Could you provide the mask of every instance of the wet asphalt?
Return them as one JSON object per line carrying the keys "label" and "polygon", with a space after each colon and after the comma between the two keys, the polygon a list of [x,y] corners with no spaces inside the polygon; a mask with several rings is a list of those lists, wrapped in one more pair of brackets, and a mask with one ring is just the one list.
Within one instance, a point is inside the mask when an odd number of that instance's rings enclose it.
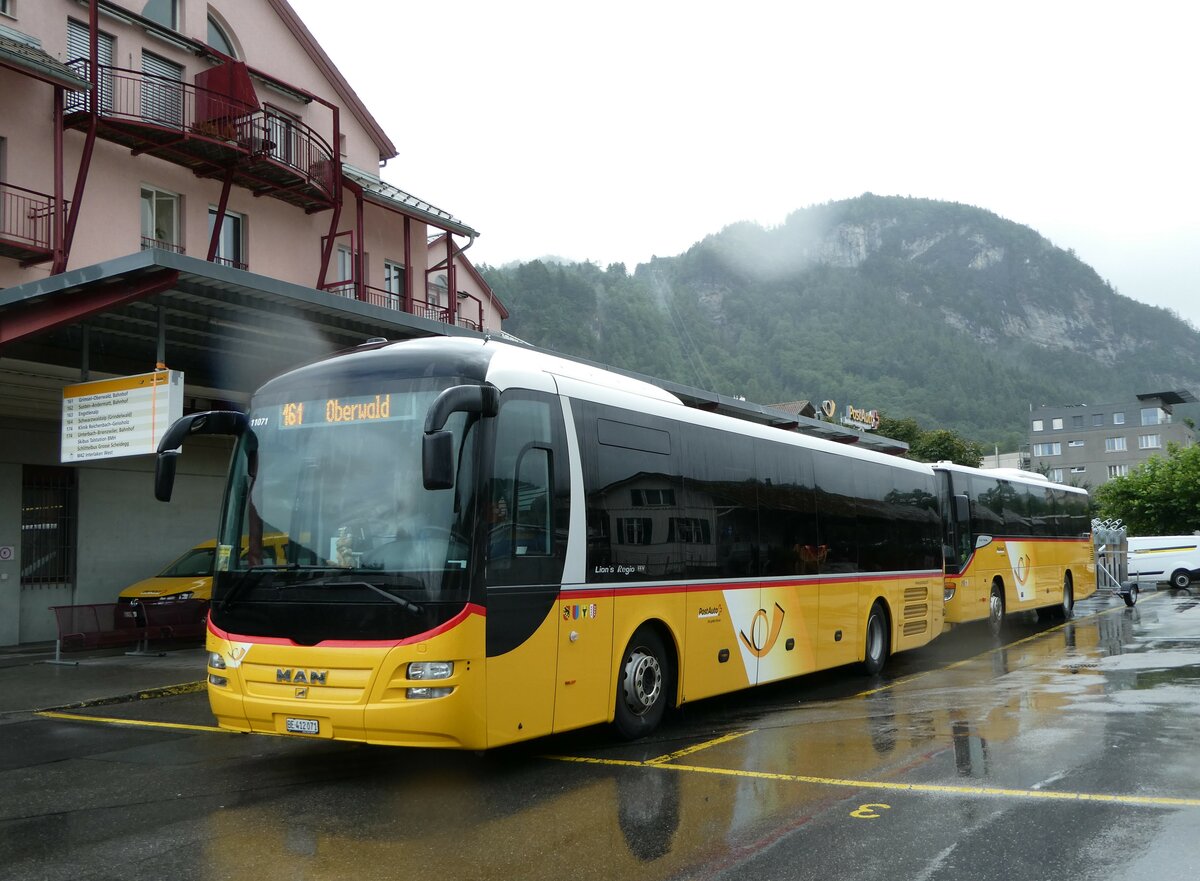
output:
{"label": "wet asphalt", "polygon": [[0,654],[0,879],[93,881],[153,879],[681,879],[943,879],[957,881],[1070,878],[1116,881],[1200,876],[1200,597],[1149,591],[1133,609],[1106,595],[1081,602],[1069,623],[1038,623],[1032,615],[1016,618],[999,641],[975,625],[959,628],[921,650],[894,657],[882,677],[867,679],[847,667],[685,707],[648,740],[624,745],[602,727],[483,754],[427,752],[215,731],[202,690],[203,650],[195,645],[137,657],[116,652],[78,657],[76,666],[59,666],[30,650]]}

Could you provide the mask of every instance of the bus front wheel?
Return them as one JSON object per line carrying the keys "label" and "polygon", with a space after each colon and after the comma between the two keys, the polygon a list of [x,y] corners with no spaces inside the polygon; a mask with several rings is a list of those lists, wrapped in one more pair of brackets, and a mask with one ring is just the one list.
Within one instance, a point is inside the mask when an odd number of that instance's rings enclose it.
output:
{"label": "bus front wheel", "polygon": [[877,601],[872,607],[867,620],[864,659],[862,667],[867,676],[874,676],[881,672],[888,655],[889,631],[887,617],[881,604]]}
{"label": "bus front wheel", "polygon": [[623,654],[619,674],[614,720],[617,731],[624,739],[633,740],[650,734],[662,720],[668,699],[668,688],[671,681],[671,662],[661,638],[653,628],[644,625],[635,632]]}
{"label": "bus front wheel", "polygon": [[998,583],[992,585],[989,601],[988,627],[993,637],[1001,637],[1005,621],[1005,607],[1002,587]]}

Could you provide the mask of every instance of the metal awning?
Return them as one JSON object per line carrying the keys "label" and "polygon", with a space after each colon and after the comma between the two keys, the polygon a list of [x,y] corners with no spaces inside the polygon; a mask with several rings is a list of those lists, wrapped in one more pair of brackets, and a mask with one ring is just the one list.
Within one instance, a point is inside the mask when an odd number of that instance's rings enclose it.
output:
{"label": "metal awning", "polygon": [[1193,393],[1187,390],[1180,389],[1153,393],[1143,393],[1136,396],[1140,401],[1159,400],[1166,406],[1188,403],[1196,403],[1197,399]]}
{"label": "metal awning", "polygon": [[188,384],[248,393],[279,373],[379,337],[395,340],[436,335],[479,336],[473,331],[272,278],[155,248],[0,291],[0,356],[78,369],[86,359],[89,370],[120,375],[140,374],[156,367],[160,337],[166,366],[184,371]]}
{"label": "metal awning", "polygon": [[424,220],[436,227],[456,234],[477,238],[479,233],[457,219],[447,212],[364,171],[343,163],[342,170],[346,178],[362,187],[364,191],[364,198],[382,206],[399,210]]}
{"label": "metal awning", "polygon": [[70,68],[40,48],[40,43],[36,39],[4,27],[0,26],[0,65],[33,77],[42,81],[74,91],[85,91],[90,89],[90,83],[85,79],[81,78]]}

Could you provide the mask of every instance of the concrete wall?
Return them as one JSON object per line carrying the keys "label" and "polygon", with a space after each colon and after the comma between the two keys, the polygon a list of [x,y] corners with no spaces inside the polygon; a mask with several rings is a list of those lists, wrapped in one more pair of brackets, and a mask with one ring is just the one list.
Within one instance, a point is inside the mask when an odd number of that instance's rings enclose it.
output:
{"label": "concrete wall", "polygon": [[105,460],[76,466],[76,577],[73,584],[20,586],[22,474],[24,465],[57,465],[60,445],[58,422],[5,422],[0,427],[0,546],[13,545],[16,558],[11,562],[0,561],[0,645],[53,640],[57,633],[49,606],[113,602],[125,586],[155,573],[194,544],[214,537],[231,444],[227,438],[203,438],[190,442],[180,458],[174,499],[169,505],[155,501],[153,494],[153,457],[143,456]]}

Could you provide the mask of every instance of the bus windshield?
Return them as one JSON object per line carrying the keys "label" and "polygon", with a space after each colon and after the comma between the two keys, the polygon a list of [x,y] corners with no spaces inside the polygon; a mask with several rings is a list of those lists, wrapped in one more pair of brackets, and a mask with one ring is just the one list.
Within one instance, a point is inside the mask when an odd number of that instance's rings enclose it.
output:
{"label": "bus windshield", "polygon": [[[429,491],[423,488],[421,454],[425,411],[443,389],[458,382],[443,377],[399,381],[377,381],[320,395],[305,392],[254,400],[249,415],[250,430],[242,436],[235,451],[216,562],[213,615],[217,625],[239,633],[282,636],[310,643],[328,639],[397,639],[422,631],[457,613],[469,597],[475,432],[465,413],[454,413],[445,427],[454,433],[459,474],[454,489]],[[274,532],[288,536],[282,560],[262,551],[262,536]],[[240,546],[248,550],[243,556],[231,551]]]}

